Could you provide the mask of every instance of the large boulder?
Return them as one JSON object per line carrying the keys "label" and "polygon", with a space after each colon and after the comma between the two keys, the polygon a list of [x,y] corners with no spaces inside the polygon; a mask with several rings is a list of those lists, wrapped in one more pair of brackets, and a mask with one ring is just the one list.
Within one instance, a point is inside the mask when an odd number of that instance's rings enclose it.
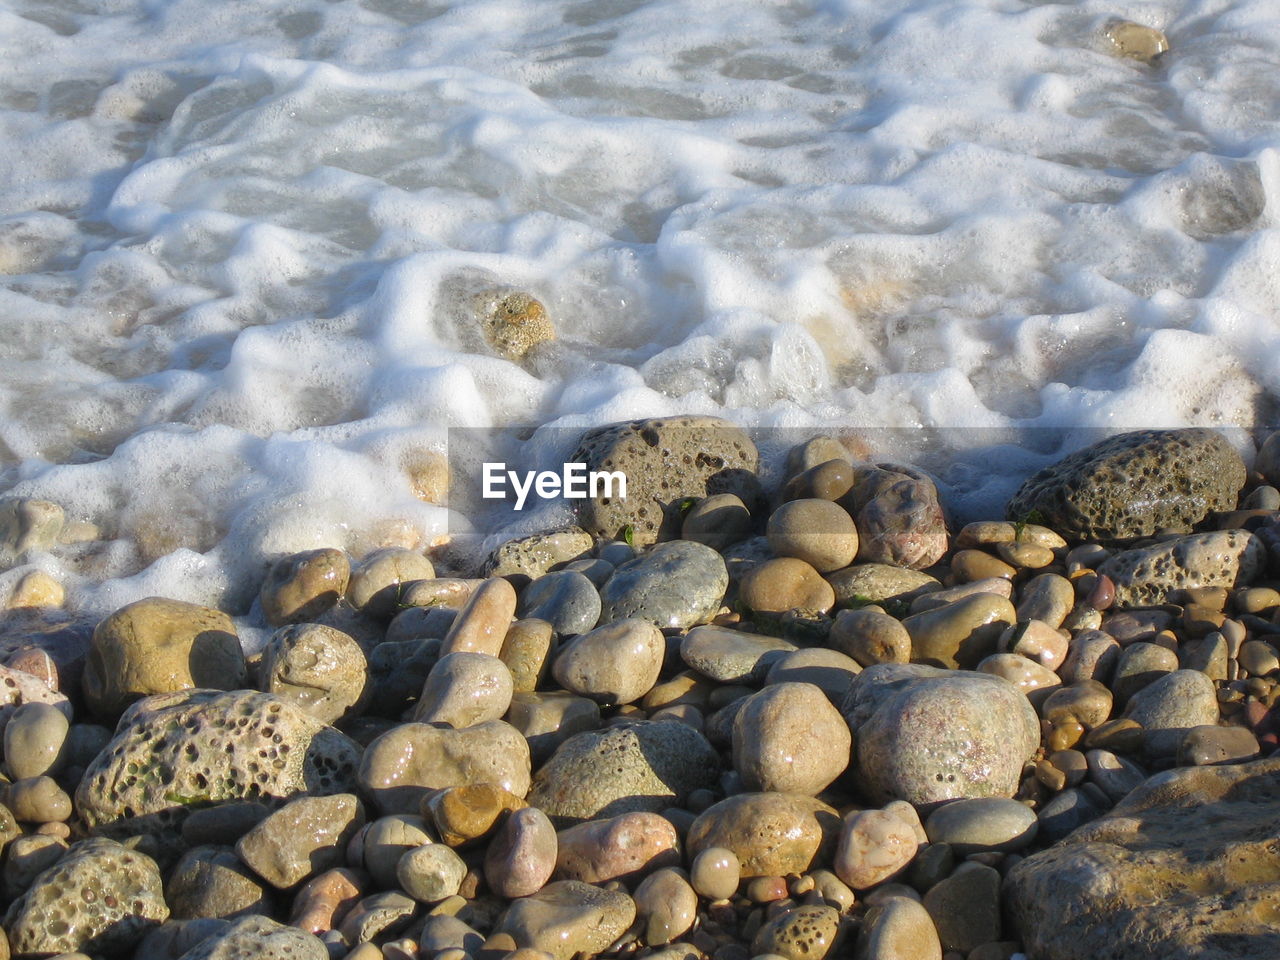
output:
{"label": "large boulder", "polygon": [[135,703],[122,716],[114,738],[89,767],[76,793],[75,808],[87,827],[106,836],[155,835],[164,845],[179,845],[181,823],[193,809],[233,800],[281,801],[303,792],[319,795],[353,792],[361,750],[354,741],[283,699],[263,692],[195,690],[153,696]]}
{"label": "large boulder", "polygon": [[686,497],[700,498],[719,493],[735,494],[752,510],[761,502],[761,490],[756,474],[759,452],[745,432],[728,421],[713,417],[685,416],[616,423],[587,432],[570,460],[586,464],[589,471],[618,471],[626,475],[626,498],[600,491],[599,495],[581,501],[578,512],[581,526],[595,536],[618,539],[627,528],[636,547],[677,536],[681,519],[678,506]]}
{"label": "large boulder", "polygon": [[1034,520],[1071,539],[1117,540],[1151,535],[1164,528],[1186,532],[1213,511],[1233,510],[1247,474],[1239,453],[1219,434],[1209,429],[1143,430],[1115,436],[1067,456],[1026,480],[1008,503],[1007,516],[1013,520]]}
{"label": "large boulder", "polygon": [[1029,954],[1039,960],[1190,958],[1197,960],[1268,960],[1280,955],[1280,858],[1276,854],[1276,825],[1280,820],[1280,757],[1233,766],[1181,768],[1156,775],[1137,787],[1110,813],[1076,830],[1054,847],[1027,858],[1012,869],[1005,884],[1006,903]]}
{"label": "large boulder", "polygon": [[1040,745],[1039,719],[1024,694],[1011,682],[990,674],[940,669],[918,664],[876,664],[864,670],[853,680],[841,708],[853,732],[857,782],[870,801],[880,804],[902,799],[920,807],[958,798],[1015,796],[1024,766]]}

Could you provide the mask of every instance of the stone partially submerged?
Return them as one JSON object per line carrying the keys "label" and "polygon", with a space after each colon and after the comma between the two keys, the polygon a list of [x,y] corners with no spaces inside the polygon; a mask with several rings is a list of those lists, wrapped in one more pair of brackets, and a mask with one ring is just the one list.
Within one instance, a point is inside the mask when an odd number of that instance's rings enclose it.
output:
{"label": "stone partially submerged", "polygon": [[1058,845],[1021,861],[1009,874],[1005,887],[1009,908],[1029,954],[1039,960],[1144,960],[1173,957],[1201,960],[1270,960],[1280,954],[1280,858],[1277,854],[1276,824],[1280,821],[1280,759],[1274,758],[1235,766],[1183,768],[1156,775],[1134,790],[1110,813],[1075,831]]}

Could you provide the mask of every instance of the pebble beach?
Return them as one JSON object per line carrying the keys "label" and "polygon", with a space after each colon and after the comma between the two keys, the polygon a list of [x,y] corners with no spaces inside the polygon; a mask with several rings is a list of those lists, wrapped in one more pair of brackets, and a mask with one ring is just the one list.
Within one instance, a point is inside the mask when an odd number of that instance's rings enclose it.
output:
{"label": "pebble beach", "polygon": [[[160,596],[134,602],[93,623],[60,610],[55,583],[28,575],[0,620],[4,946],[13,958],[563,960],[576,958],[962,960],[1183,957],[1263,960],[1280,946],[1274,842],[1280,742],[1280,433],[1266,437],[1249,464],[1216,432],[1200,429],[1127,432],[1074,452],[1023,482],[1004,515],[951,529],[935,483],[914,466],[871,459],[856,436],[818,435],[790,450],[782,487],[761,485],[753,440],[729,421],[693,416],[613,424],[583,435],[582,462],[635,477],[626,499],[601,495],[578,504],[577,525],[503,542],[477,570],[440,570],[424,552],[388,547],[357,558],[330,547],[280,557],[265,577],[255,611],[272,629],[264,649],[248,658],[228,613]],[[22,555],[56,533],[56,503],[6,501],[5,548]]]}

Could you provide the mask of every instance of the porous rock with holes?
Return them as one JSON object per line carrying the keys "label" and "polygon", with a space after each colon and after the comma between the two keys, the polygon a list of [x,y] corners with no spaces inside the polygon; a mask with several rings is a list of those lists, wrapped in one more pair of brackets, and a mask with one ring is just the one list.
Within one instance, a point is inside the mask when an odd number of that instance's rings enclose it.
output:
{"label": "porous rock with holes", "polygon": [[75,808],[86,826],[98,834],[123,837],[139,834],[156,836],[165,848],[180,844],[179,830],[191,809],[232,800],[280,801],[303,792],[321,796],[354,791],[361,748],[351,739],[278,696],[259,692],[194,690],[153,696],[133,704],[122,716],[114,738],[89,767],[76,793]]}
{"label": "porous rock with holes", "polygon": [[330,955],[323,942],[316,937],[292,926],[287,926],[263,916],[250,916],[239,919],[220,932],[202,940],[182,954],[177,960],[328,960]]}
{"label": "porous rock with holes", "polygon": [[113,955],[128,953],[150,929],[166,920],[170,914],[163,895],[161,875],[156,863],[145,855],[106,838],[93,838],[77,842],[58,862],[38,875],[29,890],[10,905],[4,921],[13,957],[34,957],[76,952]]}
{"label": "porous rock with holes", "polygon": [[1183,536],[1115,554],[1099,566],[1099,573],[1110,577],[1115,586],[1115,602],[1117,606],[1164,604],[1181,590],[1202,587],[1234,587],[1250,583],[1262,570],[1266,562],[1266,551],[1260,538],[1244,530],[1225,530]]}
{"label": "porous rock with holes", "polygon": [[33,675],[4,666],[0,666],[0,736],[8,724],[9,720],[18,708],[28,703],[46,703],[56,707],[65,714],[68,720],[73,720],[71,704],[66,696],[49,688],[46,684]]}
{"label": "porous rock with holes", "polygon": [[760,455],[745,431],[730,422],[712,417],[684,416],[634,421],[606,426],[586,433],[570,460],[586,464],[588,471],[620,472],[626,476],[626,498],[600,490],[597,495],[578,502],[580,526],[599,537],[617,538],[627,529],[637,548],[676,536],[681,518],[677,506],[682,500],[724,493],[735,494],[754,512],[763,500],[756,472]]}
{"label": "porous rock with holes", "polygon": [[1233,510],[1246,479],[1246,468],[1239,454],[1221,434],[1206,429],[1140,431],[1118,435],[1071,454],[1026,480],[1008,503],[1007,516],[1015,521],[1031,519],[1047,526],[1069,539],[1110,541],[1151,535],[1163,529],[1186,532],[1213,511]]}

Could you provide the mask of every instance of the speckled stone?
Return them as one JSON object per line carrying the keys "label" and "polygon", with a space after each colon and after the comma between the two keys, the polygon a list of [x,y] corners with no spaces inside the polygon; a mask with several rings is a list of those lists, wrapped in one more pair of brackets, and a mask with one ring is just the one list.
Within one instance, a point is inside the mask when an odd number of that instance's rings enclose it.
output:
{"label": "speckled stone", "polygon": [[306,623],[283,627],[274,633],[264,649],[259,671],[264,690],[294,702],[304,710],[326,723],[333,723],[344,717],[357,715],[362,712],[372,692],[367,659],[359,644],[347,634],[334,628],[314,623]]}
{"label": "speckled stone", "polygon": [[1028,479],[1009,502],[1007,516],[1016,522],[1037,511],[1040,523],[1073,540],[1112,540],[1151,535],[1162,528],[1187,530],[1213,511],[1233,510],[1246,477],[1242,459],[1220,433],[1205,429],[1143,431],[1118,435],[1071,454]]}
{"label": "speckled stone", "polygon": [[1029,954],[1040,960],[1074,960],[1082,956],[1106,956],[1121,960],[1145,960],[1150,957],[1195,957],[1201,960],[1263,960],[1280,954],[1280,931],[1274,919],[1280,907],[1280,866],[1274,853],[1277,798],[1280,794],[1280,759],[1226,766],[1182,768],[1155,775],[1129,794],[1110,814],[1099,818],[1054,847],[1029,857],[1011,869],[1005,887],[1007,906]]}
{"label": "speckled stone", "polygon": [[359,767],[359,781],[365,795],[371,797],[382,813],[412,813],[418,810],[424,794],[429,790],[475,782],[495,783],[517,796],[525,797],[530,785],[530,756],[525,738],[506,722],[494,720],[455,730],[418,723],[401,724],[378,737],[365,750]]}
{"label": "speckled stone", "polygon": [[83,675],[83,693],[92,713],[105,720],[114,722],[129,703],[149,695],[195,688],[231,690],[245,686],[246,668],[244,655],[232,621],[225,613],[191,603],[154,597],[130,603],[101,621],[95,630]]}
{"label": "speckled stone", "polygon": [[1230,588],[1247,585],[1262,571],[1266,560],[1266,553],[1261,541],[1251,533],[1241,530],[1227,530],[1184,536],[1116,554],[1102,564],[1098,572],[1110,577],[1115,585],[1115,601],[1118,606],[1157,604],[1167,602],[1175,592],[1197,587],[1221,586]]}
{"label": "speckled stone", "polygon": [[826,578],[835,591],[838,604],[847,605],[882,604],[886,602],[909,603],[919,595],[942,589],[942,585],[935,577],[920,571],[878,563],[858,563],[830,574]]}
{"label": "speckled stone", "polygon": [[741,878],[776,877],[802,873],[821,862],[830,862],[843,823],[834,808],[813,797],[775,793],[741,793],[726,798],[701,813],[690,827],[686,838],[688,854],[693,857],[710,848],[728,848],[739,860]]}
{"label": "speckled stone", "polygon": [[644,547],[657,541],[661,531],[670,536],[677,532],[681,518],[671,506],[689,497],[699,498],[722,493],[735,494],[752,510],[762,497],[755,473],[759,459],[757,450],[744,431],[729,421],[710,417],[684,416],[618,423],[586,432],[569,462],[585,463],[589,471],[622,471],[627,477],[627,498],[599,496],[580,501],[579,520],[584,529],[598,537],[619,538],[624,528],[630,528],[635,545]]}
{"label": "speckled stone", "polygon": [[851,735],[843,718],[820,688],[810,683],[785,682],[771,685],[748,698],[736,715],[733,727],[733,764],[748,789],[798,794],[817,795],[846,770],[850,760]]}
{"label": "speckled stone", "polygon": [[553,824],[543,811],[536,807],[526,807],[512,812],[501,825],[488,846],[484,861],[484,875],[489,886],[496,895],[512,898],[528,896],[538,891],[551,877],[556,865],[558,840]]}
{"label": "speckled stone", "polygon": [[796,645],[786,640],[717,626],[708,625],[692,629],[680,640],[680,658],[691,668],[709,679],[728,684],[753,683],[763,680],[771,666],[782,654],[796,650]]}
{"label": "speckled stone", "polygon": [[320,939],[293,927],[283,925],[266,917],[250,916],[235,921],[223,931],[202,941],[181,955],[177,960],[329,960],[329,953]]}
{"label": "speckled stone", "polygon": [[550,954],[553,960],[570,960],[577,953],[594,954],[604,950],[630,926],[636,915],[635,903],[625,892],[608,890],[578,881],[566,880],[549,884],[533,895],[514,901],[499,920],[493,934],[508,934],[518,947],[535,949]]}
{"label": "speckled stone", "polygon": [[352,568],[346,592],[346,598],[354,608],[372,617],[388,621],[401,608],[404,585],[413,581],[434,579],[434,568],[430,561],[420,553],[401,547],[388,547],[371,552]]}
{"label": "speckled stone", "polygon": [[364,823],[363,807],[356,795],[347,793],[321,797],[300,797],[291,801],[256,825],[236,843],[236,852],[243,862],[279,890],[287,889],[318,873],[341,865],[347,844]]}
{"label": "speckled stone", "polygon": [[585,633],[597,625],[601,611],[601,598],[594,584],[583,574],[569,569],[546,574],[534,580],[521,591],[517,611],[520,618],[541,619],[550,623],[557,634],[566,635]]}
{"label": "speckled stone", "polygon": [[538,772],[526,799],[552,817],[571,822],[635,811],[659,812],[669,806],[682,806],[692,790],[715,787],[720,773],[720,759],[701,733],[682,723],[639,721],[602,730],[580,733],[566,740]]}
{"label": "speckled stone", "polygon": [[724,561],[717,552],[701,544],[688,541],[669,541],[657,545],[634,559],[621,564],[601,589],[602,608],[600,621],[607,624],[619,619],[634,617],[648,620],[663,628],[688,628],[711,619],[719,609],[728,585],[728,575]]}
{"label": "speckled stone", "polygon": [[76,810],[90,828],[113,835],[152,834],[169,843],[181,843],[179,829],[194,803],[287,797],[303,791],[318,795],[352,792],[361,748],[353,741],[288,702],[269,694],[248,692],[186,691],[152,697],[134,704],[121,718],[116,736],[89,767],[75,794]]}
{"label": "speckled stone", "polygon": [[840,926],[840,913],[833,908],[823,905],[801,905],[785,912],[767,922],[757,933],[752,942],[753,956],[768,954],[791,960],[821,960],[830,954],[837,942]]}
{"label": "speckled stone", "polygon": [[589,555],[593,545],[593,537],[577,526],[564,529],[510,540],[494,549],[486,564],[485,575],[489,577],[501,577],[511,580],[516,587],[542,576],[560,565]]}
{"label": "speckled stone", "polygon": [[350,562],[343,551],[331,547],[288,555],[272,565],[261,587],[260,599],[264,615],[269,625],[277,627],[290,623],[299,623],[313,620],[335,605],[345,594],[351,574]]}
{"label": "speckled stone", "polygon": [[613,880],[636,881],[661,868],[680,865],[682,861],[676,829],[670,821],[655,813],[631,812],[581,823],[560,831],[557,838],[556,874],[561,878],[599,884]]}
{"label": "speckled stone", "polygon": [[858,780],[866,796],[879,803],[901,798],[917,806],[960,797],[1011,796],[1017,791],[1023,765],[1040,745],[1040,723],[1026,697],[1005,679],[980,673],[945,671],[921,665],[882,664],[865,669],[853,682],[842,709],[851,729],[857,732],[855,750]]}
{"label": "speckled stone", "polygon": [[169,917],[169,909],[163,897],[160,871],[149,857],[102,837],[79,841],[58,862],[38,875],[28,891],[9,906],[4,922],[11,951],[15,957],[48,956],[67,952],[125,953],[131,950],[149,930]]}
{"label": "speckled stone", "polygon": [[555,679],[565,689],[608,705],[630,703],[643,697],[657,681],[666,651],[666,643],[661,631],[650,621],[639,618],[627,618],[614,621],[576,638],[559,651],[552,669]]}
{"label": "speckled stone", "polygon": [[452,896],[457,895],[467,871],[467,864],[449,847],[442,844],[426,844],[405,853],[398,862],[396,873],[400,888],[420,902],[433,904]]}
{"label": "speckled stone", "polygon": [[522,291],[495,290],[475,294],[474,304],[480,327],[489,346],[502,358],[517,362],[524,360],[536,345],[555,339],[554,326],[543,304],[531,295]]}

